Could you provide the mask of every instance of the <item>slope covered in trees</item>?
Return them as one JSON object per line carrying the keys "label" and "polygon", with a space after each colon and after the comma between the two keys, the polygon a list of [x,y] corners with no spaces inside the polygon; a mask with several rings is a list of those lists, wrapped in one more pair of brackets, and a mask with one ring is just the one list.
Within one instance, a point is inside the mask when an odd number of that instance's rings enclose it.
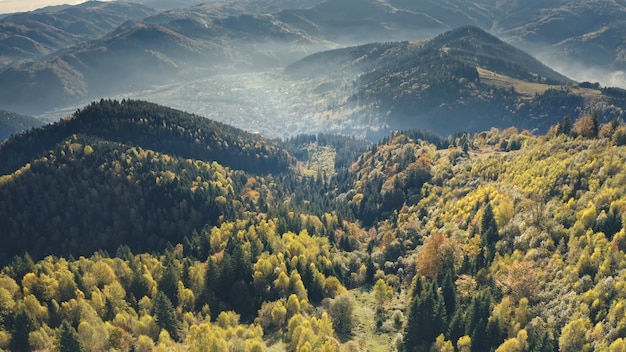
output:
{"label": "slope covered in trees", "polygon": [[256,210],[259,194],[252,202],[246,194],[248,179],[245,170],[253,170],[259,175],[270,173],[282,174],[295,164],[295,159],[278,143],[197,116],[143,102],[133,101],[103,101],[92,104],[57,123],[14,136],[0,144],[2,171],[0,190],[2,197],[0,219],[7,242],[1,251],[4,263],[13,255],[29,251],[36,259],[48,254],[65,255],[85,255],[100,249],[112,252],[123,243],[138,251],[162,250],[167,242],[177,243],[194,231],[200,232],[205,225],[215,225],[220,217],[233,218],[236,213]]}
{"label": "slope covered in trees", "polygon": [[10,173],[35,158],[42,155],[59,143],[75,134],[82,134],[106,140],[127,144],[182,157],[213,161],[242,170],[255,170],[262,173],[286,171],[292,161],[286,152],[277,143],[226,125],[180,111],[141,101],[127,100],[121,101],[101,100],[76,111],[73,115],[58,122],[13,138],[0,145],[0,173],[5,174]]}
{"label": "slope covered in trees", "polygon": [[309,81],[315,83],[320,92],[313,99],[324,99],[332,91],[329,87],[342,87],[340,98],[328,103],[339,120],[349,121],[349,126],[358,126],[373,131],[385,127],[388,131],[413,128],[427,128],[445,135],[454,133],[456,129],[478,131],[495,127],[505,128],[512,125],[544,133],[565,115],[577,117],[597,112],[604,122],[623,117],[626,104],[623,90],[616,88],[601,88],[599,84],[585,82],[578,84],[549,68],[531,56],[477,27],[465,26],[444,33],[429,40],[414,42],[375,43],[317,53],[304,58],[286,67],[285,74],[295,82]]}
{"label": "slope covered in trees", "polygon": [[[3,248],[4,266],[0,274],[0,348],[12,350],[86,350],[265,351],[352,351],[372,347],[410,351],[611,351],[623,349],[626,332],[624,328],[626,233],[623,216],[625,201],[626,126],[617,120],[603,125],[593,114],[574,121],[566,118],[540,137],[514,128],[469,134],[460,132],[445,140],[425,131],[399,131],[357,153],[362,144],[348,138],[328,136],[303,136],[275,145],[298,157],[289,170],[272,173],[249,171],[190,156],[182,157],[142,145],[104,139],[105,133],[69,135],[16,171],[0,178]],[[91,105],[66,122],[81,121],[83,133],[91,123],[102,130],[102,121],[79,118]],[[138,132],[147,133],[155,126],[147,121]],[[34,141],[11,139],[16,146]]]}

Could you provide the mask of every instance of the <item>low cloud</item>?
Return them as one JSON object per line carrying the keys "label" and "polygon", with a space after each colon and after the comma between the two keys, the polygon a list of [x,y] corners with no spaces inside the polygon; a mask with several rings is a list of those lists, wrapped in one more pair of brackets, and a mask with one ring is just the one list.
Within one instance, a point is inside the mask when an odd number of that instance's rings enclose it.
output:
{"label": "low cloud", "polygon": [[622,70],[618,70],[612,71],[605,68],[590,66],[586,64],[572,60],[564,60],[563,58],[555,59],[549,55],[544,55],[540,54],[535,56],[541,61],[556,71],[565,75],[570,78],[580,82],[588,81],[589,82],[597,82],[606,87],[617,87],[626,89],[626,72]]}

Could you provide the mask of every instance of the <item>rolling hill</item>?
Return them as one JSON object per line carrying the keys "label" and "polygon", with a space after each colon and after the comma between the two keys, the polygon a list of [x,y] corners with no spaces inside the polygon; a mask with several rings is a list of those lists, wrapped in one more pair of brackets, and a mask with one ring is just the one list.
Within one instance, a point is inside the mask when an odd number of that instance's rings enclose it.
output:
{"label": "rolling hill", "polygon": [[74,135],[85,135],[99,139],[137,146],[155,151],[180,157],[213,161],[238,169],[260,172],[281,172],[287,170],[291,162],[288,154],[275,142],[199,116],[145,102],[131,100],[122,102],[106,100],[102,100],[98,103],[93,103],[60,121],[16,136],[3,142],[0,151],[1,166],[0,173],[7,174],[14,172],[28,162],[39,157],[55,146]]}
{"label": "rolling hill", "polygon": [[[446,55],[475,66],[483,66],[496,72],[501,72],[514,78],[541,83],[568,84],[573,81],[543,64],[529,54],[509,45],[500,39],[475,26],[464,26],[444,33],[431,39],[420,42],[407,42],[375,43],[315,54],[291,64],[286,69],[286,73],[291,75],[300,71],[310,71],[310,75],[335,73],[348,69],[358,73],[377,70],[382,67],[397,64],[404,66],[417,65],[411,62],[418,55],[430,55],[434,52],[439,52],[442,57]],[[333,72],[317,71],[324,68]]]}
{"label": "rolling hill", "polygon": [[[198,116],[140,101],[115,101],[104,100],[87,106],[64,120],[11,137],[0,144],[2,203],[1,218],[4,234],[11,234],[14,245],[6,247],[0,257],[7,259],[11,252],[28,250],[35,257],[53,253],[68,255],[80,247],[83,255],[99,248],[113,251],[130,236],[134,236],[132,248],[144,250],[163,248],[167,241],[180,241],[175,237],[181,233],[191,234],[192,229],[200,231],[205,223],[215,223],[220,215],[231,216],[237,207],[250,207],[237,200],[246,182],[245,171],[261,176],[285,173],[295,166],[295,159],[278,143]],[[69,236],[64,238],[28,239],[32,235],[44,232],[50,217],[62,217],[53,226]],[[186,212],[184,216],[189,222],[184,229],[172,222],[167,228],[161,226],[173,213]],[[53,206],[52,198],[62,197],[69,207],[63,209]],[[150,225],[130,215],[135,212],[153,218]],[[27,197],[19,196],[19,183],[33,192]],[[142,235],[153,234],[155,242],[142,244]],[[35,221],[33,209],[43,210],[47,215]],[[93,194],[88,189],[96,182],[102,187]],[[90,233],[94,235],[92,244],[81,244]],[[52,249],[62,241],[62,252]],[[20,225],[12,219],[18,218],[26,220]],[[28,249],[30,243],[36,243],[35,247]],[[187,205],[180,205],[184,198]]]}

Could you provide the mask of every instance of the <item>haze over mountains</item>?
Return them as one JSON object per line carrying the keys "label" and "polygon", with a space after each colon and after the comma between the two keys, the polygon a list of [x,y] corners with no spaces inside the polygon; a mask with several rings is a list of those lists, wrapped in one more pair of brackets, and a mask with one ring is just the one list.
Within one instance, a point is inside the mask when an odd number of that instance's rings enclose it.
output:
{"label": "haze over mountains", "polygon": [[38,60],[61,49],[70,47],[86,41],[99,38],[131,19],[141,19],[157,12],[148,7],[135,4],[119,2],[96,2],[90,1],[76,6],[65,6],[51,7],[28,13],[21,13],[10,15],[0,20],[0,69],[4,69],[8,65],[25,60],[29,61]]}
{"label": "haze over mountains", "polygon": [[[573,83],[566,75],[608,85],[620,85],[619,78],[624,67],[623,56],[624,6],[616,1],[560,1],[551,3],[482,0],[477,2],[453,1],[354,0],[246,1],[209,2],[192,6],[187,2],[171,3],[163,13],[144,6],[165,9],[153,1],[142,1],[143,5],[119,2],[90,2],[77,6],[10,16],[0,19],[7,33],[0,55],[6,66],[0,74],[0,108],[56,120],[89,101],[103,97],[138,97],[182,109],[278,138],[313,131],[366,134],[401,127],[431,127],[442,133],[451,133],[446,126],[468,121],[461,128],[471,129],[511,124],[543,130],[555,121],[542,121],[541,115],[553,119],[597,111],[605,120],[621,116],[621,94],[608,95],[598,89],[567,87]],[[396,42],[386,61],[341,72],[330,80],[314,75],[295,79],[282,71],[292,63],[317,52],[376,42]],[[423,47],[421,41],[468,24],[483,29],[545,60],[565,76],[538,82],[534,74],[548,79],[558,73],[540,73],[531,59],[498,63],[498,70],[488,66],[485,57],[498,57],[498,50],[521,53],[503,43],[467,46],[461,50]],[[446,70],[423,70],[430,54],[432,64],[444,65],[432,56],[437,50],[449,53],[446,59],[476,67],[469,76],[445,76]],[[410,89],[393,85],[381,92],[382,83],[394,83],[380,74],[412,76],[413,83],[423,79],[447,87],[445,91]],[[488,40],[474,31],[459,37],[457,43]],[[533,95],[547,92],[553,98],[538,108]],[[384,65],[403,63],[402,73]],[[465,83],[450,85],[450,79],[462,79]],[[474,114],[460,119],[459,112]],[[528,117],[540,121],[524,123]],[[450,116],[459,118],[454,122],[448,121]],[[431,46],[442,44],[432,39]],[[384,95],[397,97],[394,102]],[[471,58],[483,56],[480,62]]]}
{"label": "haze over mountains", "polygon": [[[93,2],[77,7],[49,8],[15,17],[0,17],[0,25],[11,20],[16,53],[24,42],[40,44],[0,72],[0,276],[0,351],[327,351],[474,351],[626,351],[626,122],[626,91],[594,78],[585,82],[534,57],[545,53],[563,63],[578,61],[586,69],[621,69],[620,1],[559,2],[482,0],[473,1],[355,0],[248,0],[206,3],[169,11],[161,0],[144,0],[159,11],[139,4]],[[74,10],[83,16],[73,22],[79,27],[94,25],[93,39],[79,39],[68,30]],[[46,32],[25,30],[40,23],[55,24],[55,40],[44,41]],[[586,59],[558,55],[599,45]]]}
{"label": "haze over mountains", "polygon": [[44,121],[28,116],[18,114],[10,112],[4,110],[0,110],[0,141],[12,135],[16,134],[20,132],[34,127],[38,127],[44,124]]}
{"label": "haze over mountains", "polygon": [[534,1],[530,2],[499,2],[497,14],[499,18],[493,25],[494,32],[509,40],[513,44],[535,53],[558,70],[566,70],[578,80],[592,80],[591,76],[595,73],[597,77],[603,70],[605,74],[613,74],[616,79],[612,83],[607,76],[594,79],[605,80],[605,85],[618,84],[624,88],[624,79],[623,72],[626,68],[625,44],[626,6],[622,1],[589,1],[579,0],[571,1],[559,0],[547,2]]}

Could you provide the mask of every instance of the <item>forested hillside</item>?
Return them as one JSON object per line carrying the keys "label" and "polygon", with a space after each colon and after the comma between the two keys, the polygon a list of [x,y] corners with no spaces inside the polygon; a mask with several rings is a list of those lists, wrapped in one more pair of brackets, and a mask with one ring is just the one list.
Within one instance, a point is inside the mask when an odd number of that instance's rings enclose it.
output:
{"label": "forested hillside", "polygon": [[4,175],[2,182],[1,224],[8,242],[1,251],[5,262],[13,254],[28,251],[38,259],[48,254],[67,255],[89,254],[98,250],[113,251],[123,243],[140,252],[163,248],[168,241],[175,243],[193,231],[201,231],[205,224],[215,224],[220,216],[233,217],[235,213],[254,205],[247,205],[244,190],[247,180],[244,170],[253,170],[260,175],[272,172],[280,174],[286,172],[295,160],[277,143],[204,118],[140,101],[115,101],[101,100],[56,123],[18,135],[0,144],[0,158]]}
{"label": "forested hillside", "polygon": [[[348,351],[371,350],[429,351],[618,351],[625,348],[624,314],[626,274],[625,190],[626,126],[617,120],[602,126],[593,114],[574,121],[567,117],[541,137],[513,128],[472,133],[459,132],[445,139],[424,130],[397,131],[374,145],[336,135],[301,136],[282,142],[268,140],[191,115],[143,102],[102,100],[55,124],[13,137],[0,146],[4,166],[8,150],[26,150],[0,178],[0,230],[4,240],[0,278],[0,348],[13,351],[47,350],[100,351]],[[270,169],[251,167],[255,159],[276,157],[281,162]],[[197,151],[199,145],[209,146],[206,152]]]}
{"label": "forested hillside", "polygon": [[277,143],[218,122],[147,102],[131,100],[117,101],[113,100],[101,100],[76,111],[73,115],[56,123],[18,136],[0,145],[0,173],[11,173],[29,161],[45,153],[59,143],[76,134],[82,134],[115,142],[138,146],[181,157],[214,161],[239,169],[254,170],[261,173],[286,171],[290,163],[289,156]]}
{"label": "forested hillside", "polygon": [[388,130],[426,128],[445,135],[452,134],[458,129],[478,131],[494,127],[505,128],[512,125],[544,133],[565,115],[577,117],[597,112],[604,123],[616,118],[623,118],[626,105],[624,90],[617,88],[601,88],[599,84],[584,82],[579,84],[549,68],[531,56],[477,27],[465,26],[444,33],[429,40],[410,42],[374,43],[313,54],[286,67],[285,74],[295,82],[309,80],[316,83],[320,92],[315,97],[318,101],[330,95],[332,87],[342,87],[346,98],[329,102],[337,116],[350,121],[349,127],[374,130],[383,126]]}

